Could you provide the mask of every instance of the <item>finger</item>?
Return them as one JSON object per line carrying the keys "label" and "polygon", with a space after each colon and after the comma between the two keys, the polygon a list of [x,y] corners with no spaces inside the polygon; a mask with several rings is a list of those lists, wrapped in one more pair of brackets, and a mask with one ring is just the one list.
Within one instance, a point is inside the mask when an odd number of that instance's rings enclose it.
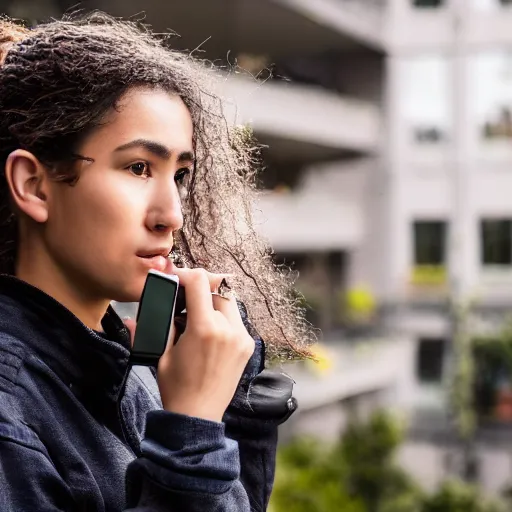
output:
{"label": "finger", "polygon": [[213,292],[217,292],[217,291],[221,285],[222,282],[231,277],[232,277],[232,274],[217,274],[208,272],[208,276],[210,281],[210,291]]}
{"label": "finger", "polygon": [[232,274],[218,273],[212,273],[207,271],[207,275],[210,283],[210,291],[213,292],[217,292],[217,291],[221,285],[222,282],[231,277],[232,277]]}
{"label": "finger", "polygon": [[[185,289],[186,308],[189,321],[192,322],[208,318],[213,315],[213,307],[211,299],[211,290],[212,286],[210,277],[206,271],[202,269],[176,269],[175,275],[178,276],[180,283]],[[220,278],[219,284],[222,279]]]}
{"label": "finger", "polygon": [[165,353],[171,350],[175,343],[177,332],[176,328],[173,321],[173,323],[171,326],[170,332],[167,344],[165,349]]}
{"label": "finger", "polygon": [[172,336],[172,345],[174,345],[178,342],[180,337],[186,330],[187,315],[188,314],[185,313],[175,316],[174,321],[174,332]]}
{"label": "finger", "polygon": [[218,311],[224,315],[232,327],[245,330],[245,326],[244,326],[236,300],[235,295],[228,294],[221,296],[217,294],[211,294],[214,309]]}
{"label": "finger", "polygon": [[[200,269],[206,273],[208,280],[210,284],[210,292],[216,292],[224,279],[228,279],[233,276],[233,274],[225,273],[215,273],[207,271],[204,269]],[[171,266],[167,267],[169,271],[168,273],[176,275],[181,279],[182,273],[195,269],[186,269],[175,267],[171,262]]]}

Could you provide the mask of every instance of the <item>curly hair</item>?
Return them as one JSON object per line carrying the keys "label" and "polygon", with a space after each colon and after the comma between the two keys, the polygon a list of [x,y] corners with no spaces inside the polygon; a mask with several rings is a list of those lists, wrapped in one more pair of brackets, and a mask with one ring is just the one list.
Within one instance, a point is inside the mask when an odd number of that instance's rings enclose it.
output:
{"label": "curly hair", "polygon": [[90,131],[100,125],[109,110],[116,107],[123,94],[133,87],[158,88],[180,97],[189,109],[194,127],[193,142],[197,160],[184,207],[184,227],[176,235],[176,249],[189,266],[233,273],[233,283],[246,306],[255,328],[266,341],[270,358],[286,359],[309,356],[308,346],[314,339],[314,331],[306,321],[288,269],[274,265],[271,251],[254,229],[252,215],[256,171],[259,164],[259,149],[248,131],[230,126],[224,117],[221,98],[211,92],[218,74],[212,66],[169,48],[168,37],[154,35],[148,27],[132,22],[119,20],[103,13],[95,12],[87,15],[74,15],[39,25],[31,31],[8,19],[0,20],[0,119],[0,273],[14,274],[18,239],[17,220],[12,207],[4,170],[7,156],[19,147],[30,151],[46,166],[51,177],[72,186],[79,178],[76,163],[79,146]]}

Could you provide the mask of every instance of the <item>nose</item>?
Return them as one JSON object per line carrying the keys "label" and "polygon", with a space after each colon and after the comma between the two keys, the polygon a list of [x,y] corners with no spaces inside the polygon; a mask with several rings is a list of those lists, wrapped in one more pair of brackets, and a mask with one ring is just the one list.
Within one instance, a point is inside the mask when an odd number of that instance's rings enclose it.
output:
{"label": "nose", "polygon": [[155,192],[153,204],[147,217],[146,225],[149,230],[156,233],[169,234],[182,228],[183,224],[183,218],[181,201],[178,189],[173,179],[172,184],[160,184],[155,187]]}

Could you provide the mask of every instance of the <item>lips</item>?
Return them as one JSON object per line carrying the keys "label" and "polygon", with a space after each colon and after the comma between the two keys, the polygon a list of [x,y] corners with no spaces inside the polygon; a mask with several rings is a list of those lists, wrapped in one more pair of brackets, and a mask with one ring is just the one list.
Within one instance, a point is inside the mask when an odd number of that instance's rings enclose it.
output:
{"label": "lips", "polygon": [[138,256],[145,264],[150,269],[158,270],[160,271],[164,271],[166,267],[168,262],[167,258],[161,255],[149,255],[145,256]]}
{"label": "lips", "polygon": [[145,251],[141,251],[137,253],[137,256],[145,258],[150,258],[158,256],[161,256],[167,258],[169,255],[171,251],[167,248],[163,248],[161,249],[157,249]]}

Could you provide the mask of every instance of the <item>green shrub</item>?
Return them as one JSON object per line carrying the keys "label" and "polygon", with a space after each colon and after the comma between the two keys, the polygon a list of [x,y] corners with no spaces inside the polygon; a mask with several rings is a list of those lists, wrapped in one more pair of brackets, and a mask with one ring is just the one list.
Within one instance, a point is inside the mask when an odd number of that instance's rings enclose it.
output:
{"label": "green shrub", "polygon": [[269,512],[505,512],[498,504],[484,498],[476,487],[456,480],[446,481],[433,496],[425,496],[416,484],[394,461],[396,451],[403,439],[404,432],[399,423],[386,413],[377,412],[366,423],[354,422],[349,425],[338,443],[330,444],[314,439],[298,439],[279,449],[276,479]]}
{"label": "green shrub", "polygon": [[450,480],[442,484],[438,491],[433,496],[426,498],[424,504],[422,512],[501,512],[504,510],[498,504],[490,501],[481,496],[477,488],[466,483],[456,480]]}
{"label": "green shrub", "polygon": [[300,439],[279,450],[276,478],[271,504],[272,510],[278,512],[330,512],[338,510],[345,512],[365,512],[365,508],[358,499],[349,496],[343,484],[347,469],[342,459],[338,458],[333,451],[319,442],[311,439]]}

